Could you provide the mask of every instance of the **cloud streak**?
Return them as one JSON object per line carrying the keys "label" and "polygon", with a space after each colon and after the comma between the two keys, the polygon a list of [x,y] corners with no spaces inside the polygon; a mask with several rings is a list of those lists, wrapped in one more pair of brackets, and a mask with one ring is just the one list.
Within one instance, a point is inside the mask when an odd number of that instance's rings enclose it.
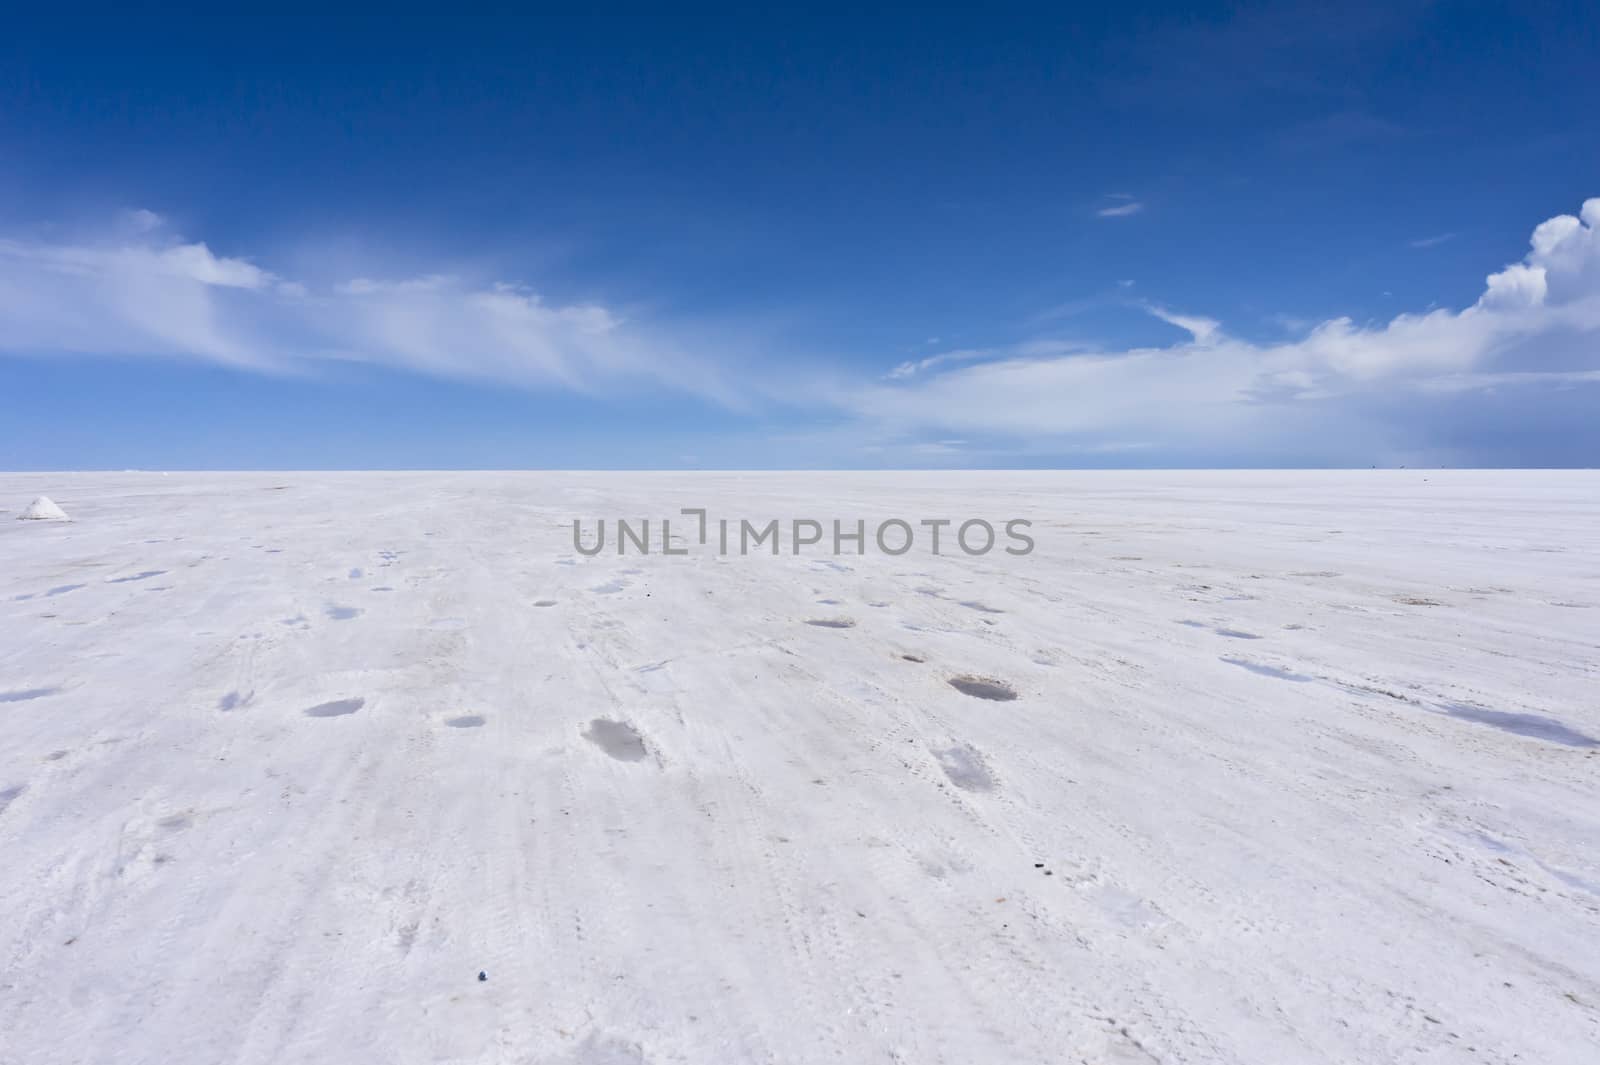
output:
{"label": "cloud streak", "polygon": [[1106,218],[1119,218],[1128,217],[1142,212],[1145,204],[1128,194],[1112,194],[1107,198],[1118,202],[1111,203],[1096,210],[1097,217]]}
{"label": "cloud streak", "polygon": [[282,276],[244,258],[216,254],[207,244],[169,236],[160,218],[149,211],[126,212],[118,234],[108,240],[73,244],[0,239],[0,350],[39,357],[60,354],[184,358],[268,373],[297,373],[330,363],[363,363],[451,378],[588,392],[644,386],[687,392],[736,405],[737,399],[721,368],[658,329],[645,332],[614,309],[594,303],[551,305],[525,286],[506,282],[479,283],[448,274],[396,279],[358,277],[322,286]]}

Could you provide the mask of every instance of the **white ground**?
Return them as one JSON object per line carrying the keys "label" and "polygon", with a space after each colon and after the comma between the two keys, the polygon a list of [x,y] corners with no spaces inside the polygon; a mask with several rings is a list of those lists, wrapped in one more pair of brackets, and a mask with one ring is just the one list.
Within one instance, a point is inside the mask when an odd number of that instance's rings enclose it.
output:
{"label": "white ground", "polygon": [[[1411,472],[1298,474],[714,475],[0,475],[7,515],[49,493],[74,523],[0,521],[0,1060],[8,1063],[415,1062],[1572,1062],[1600,1061],[1600,754],[1582,738],[1600,735],[1600,474]],[[861,557],[575,557],[571,519],[674,516],[687,505],[732,518],[1031,517],[1034,555]],[[998,678],[1020,694],[1010,703],[971,698],[946,683],[960,673]]]}

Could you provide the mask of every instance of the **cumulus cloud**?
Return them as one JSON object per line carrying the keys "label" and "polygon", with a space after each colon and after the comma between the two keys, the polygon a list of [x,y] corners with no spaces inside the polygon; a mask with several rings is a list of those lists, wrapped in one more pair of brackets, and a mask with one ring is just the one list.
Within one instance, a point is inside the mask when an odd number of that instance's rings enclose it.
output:
{"label": "cumulus cloud", "polygon": [[1190,339],[1172,346],[1041,355],[1038,351],[949,368],[925,359],[917,370],[861,388],[839,399],[863,418],[906,431],[990,433],[1023,438],[1158,437],[1173,442],[1300,433],[1341,400],[1354,410],[1362,397],[1538,385],[1569,387],[1594,383],[1600,364],[1600,201],[1599,197],[1585,202],[1579,216],[1561,215],[1536,227],[1526,257],[1488,276],[1480,299],[1464,309],[1399,315],[1383,325],[1365,326],[1345,317],[1324,321],[1293,341],[1264,345],[1229,336],[1213,319],[1149,306],[1150,313],[1190,333]]}
{"label": "cumulus cloud", "polygon": [[639,384],[678,389],[734,403],[733,393],[713,364],[658,331],[637,330],[616,310],[587,302],[552,306],[526,287],[502,282],[477,282],[444,273],[404,278],[358,277],[323,285],[280,275],[246,258],[218,254],[206,244],[165,236],[165,222],[150,211],[126,212],[110,237],[99,242],[57,243],[0,239],[0,351],[38,356],[60,353],[191,358],[268,372],[297,372],[328,361],[360,362],[450,377],[585,391]]}

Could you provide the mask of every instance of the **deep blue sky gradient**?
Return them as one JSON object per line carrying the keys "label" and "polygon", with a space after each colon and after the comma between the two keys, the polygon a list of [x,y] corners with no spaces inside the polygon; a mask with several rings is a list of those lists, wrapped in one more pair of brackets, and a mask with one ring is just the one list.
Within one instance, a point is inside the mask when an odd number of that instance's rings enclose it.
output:
{"label": "deep blue sky gradient", "polygon": [[[1232,336],[1269,344],[1303,324],[1345,315],[1359,323],[1476,300],[1488,273],[1523,255],[1532,226],[1600,192],[1600,18],[1593,4],[1402,3],[1377,5],[1057,5],[1048,11],[630,18],[84,19],[49,23],[12,15],[0,44],[0,236],[47,241],[136,207],[159,212],[185,238],[316,284],[383,267],[395,278],[459,267],[528,283],[550,302],[596,301],[657,323],[761,337],[764,361],[801,360],[874,380],[899,362],[954,348],[997,348],[1046,337],[1117,349],[1175,343],[1183,333],[1129,304],[1132,298],[1220,320]],[[0,350],[0,467],[818,466],[922,463],[904,450],[855,450],[850,415],[765,404],[742,410],[648,389],[600,397],[351,366],[300,376],[260,375],[177,358],[74,355]],[[1542,419],[1474,397],[1438,407],[1416,454],[1461,464],[1593,464],[1592,392],[1554,402]],[[1230,441],[1115,458],[1011,443],[928,457],[930,464],[1051,465],[1364,464],[1394,455]],[[1136,200],[1138,214],[1107,219],[1098,210]]]}

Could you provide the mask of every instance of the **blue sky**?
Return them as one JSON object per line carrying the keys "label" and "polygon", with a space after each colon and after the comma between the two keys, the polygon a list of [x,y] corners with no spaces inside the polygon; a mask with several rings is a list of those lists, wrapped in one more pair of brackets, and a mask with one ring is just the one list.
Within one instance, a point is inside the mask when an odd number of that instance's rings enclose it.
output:
{"label": "blue sky", "polygon": [[0,468],[697,467],[1595,465],[1600,454],[1600,236],[1600,14],[1592,4],[1395,3],[1338,9],[1313,4],[1060,6],[1050,13],[481,20],[14,20],[0,45]]}

